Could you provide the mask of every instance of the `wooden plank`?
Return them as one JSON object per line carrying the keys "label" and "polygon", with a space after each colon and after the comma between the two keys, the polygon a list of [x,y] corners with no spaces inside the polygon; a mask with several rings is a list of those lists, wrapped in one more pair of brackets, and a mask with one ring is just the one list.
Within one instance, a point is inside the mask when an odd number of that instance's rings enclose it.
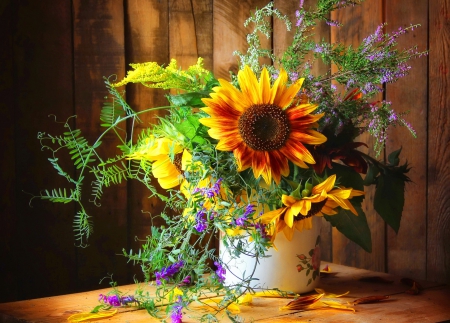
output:
{"label": "wooden plank", "polygon": [[[408,162],[412,168],[408,174],[413,182],[406,185],[405,194],[405,203],[401,225],[398,236],[393,229],[388,228],[387,258],[387,269],[390,273],[410,276],[422,279],[426,278],[426,207],[427,184],[426,180],[427,172],[427,115],[427,61],[425,57],[411,61],[411,74],[397,82],[388,84],[386,90],[386,100],[392,102],[392,108],[398,113],[411,111],[404,119],[410,122],[417,133],[417,138],[413,137],[405,127],[394,128],[389,132],[386,147],[386,155],[402,147],[401,158],[401,163]],[[399,27],[405,28],[413,24],[420,23],[420,27],[398,38],[399,50],[409,47],[413,44],[418,45],[418,51],[426,50],[428,39],[428,3],[420,0],[412,1],[403,0],[389,3],[386,7],[387,32],[391,33],[397,31]]]}
{"label": "wooden plank", "polygon": [[[394,322],[438,322],[450,318],[450,310],[446,304],[450,293],[450,288],[447,286],[420,281],[424,289],[419,295],[412,295],[404,293],[409,287],[400,282],[400,277],[371,271],[327,263],[336,275],[321,279],[320,287],[329,293],[343,293],[350,291],[349,295],[335,300],[346,303],[362,297],[377,295],[388,295],[389,299],[379,303],[355,305],[356,313],[330,309],[307,311],[283,311],[278,308],[288,303],[291,299],[275,298],[254,298],[251,304],[239,306],[241,310],[239,314],[245,321],[272,322],[307,322],[312,320],[316,322],[371,322],[388,320]],[[88,292],[16,302],[0,304],[0,322],[40,322],[45,323],[65,321],[72,314],[89,311],[97,304],[98,295],[107,293],[110,289],[102,289]],[[110,322],[159,322],[148,314],[146,310],[139,310],[135,307],[120,307],[116,315],[107,319]],[[202,312],[192,304],[188,309],[183,311],[183,323],[198,322],[198,316]],[[125,295],[132,294],[137,285],[127,285],[118,287]],[[391,283],[374,283],[361,280],[370,277],[379,277]],[[141,286],[151,294],[155,291],[154,286]],[[218,315],[219,322],[231,322],[226,317]]]}
{"label": "wooden plank", "polygon": [[[385,271],[385,224],[379,216],[373,209],[373,188],[369,189],[365,188],[366,194],[365,200],[363,204],[363,209],[366,215],[368,224],[371,230],[372,244],[372,253],[367,253],[357,245],[346,238],[333,227],[333,256],[332,261],[338,263],[356,267],[369,269],[379,271]],[[333,12],[331,18],[343,24],[345,25],[339,28],[331,27],[331,42],[341,41],[346,45],[359,46],[363,39],[374,32],[383,20],[383,0],[365,1],[360,5],[349,7]],[[366,142],[369,147],[373,147],[373,139],[366,134],[357,137],[356,141]],[[381,100],[381,95],[374,97],[374,101]],[[365,151],[373,156],[373,151]]]}
{"label": "wooden plank", "polygon": [[[267,1],[259,0],[235,1],[237,0],[226,0],[222,1],[214,1],[213,6],[214,57],[213,58],[214,64],[213,71],[216,77],[230,80],[230,71],[237,73],[239,61],[237,56],[232,55],[234,51],[238,50],[245,54],[248,47],[246,39],[246,35],[251,31],[251,26],[245,28],[243,24],[250,16],[251,12],[254,12],[255,8],[261,8],[267,4]],[[271,48],[271,40],[261,36],[261,43],[264,48]]]}
{"label": "wooden plank", "polygon": [[[16,228],[11,246],[12,258],[3,258],[2,262],[10,263],[13,271],[8,274],[16,277],[17,299],[24,299],[66,293],[74,289],[76,285],[76,258],[72,226],[74,210],[72,205],[55,204],[45,201],[33,200],[30,207],[30,195],[23,192],[37,194],[44,189],[50,189],[70,186],[64,178],[58,175],[47,159],[51,157],[48,151],[42,151],[37,136],[38,132],[44,132],[59,136],[64,130],[61,124],[56,124],[52,114],[61,122],[73,114],[73,69],[71,10],[71,3],[53,0],[42,2],[14,1],[11,20],[13,31],[12,53],[13,57],[14,103],[8,108],[13,112],[14,118],[8,126],[14,139],[10,144],[14,151],[10,156],[15,166],[6,172],[11,172],[15,179],[15,191],[10,191],[11,197],[15,204],[15,212],[5,216],[15,216],[11,226]],[[69,166],[64,169],[70,173],[74,171],[69,162]],[[6,298],[10,290],[1,289]],[[66,160],[62,155],[61,161]]]}
{"label": "wooden plank", "polygon": [[[75,0],[73,4],[74,22],[75,96],[76,124],[90,143],[94,142],[101,132],[99,116],[107,91],[103,82],[103,76],[117,75],[119,79],[123,77],[125,69],[124,52],[124,11],[123,1],[111,0],[95,1]],[[105,189],[101,202],[103,207],[98,208],[86,200],[90,197],[89,174],[85,174],[85,206],[88,214],[94,218],[95,231],[90,242],[90,248],[77,248],[78,262],[78,274],[79,290],[91,289],[95,286],[99,286],[99,280],[108,275],[113,274],[113,279],[119,283],[127,281],[127,259],[118,256],[127,243],[127,224],[126,183]],[[103,143],[99,151],[103,158],[111,157],[113,152],[120,154],[119,150],[115,148],[119,142],[113,133],[109,133],[103,139]],[[104,280],[102,285],[106,287],[110,281]]]}
{"label": "wooden plank", "polygon": [[205,58],[205,68],[212,68],[212,0],[207,0],[195,1],[195,2],[184,0],[172,0],[169,2],[170,10],[170,26],[169,31],[170,47],[170,56],[177,59],[179,66],[185,69],[197,62],[198,57]]}
{"label": "wooden plank", "polygon": [[[129,63],[155,62],[166,65],[170,62],[168,31],[169,26],[168,17],[168,1],[157,2],[152,0],[140,1],[126,1],[125,34],[127,69],[130,69]],[[135,253],[141,247],[143,239],[150,234],[152,225],[160,225],[162,221],[152,220],[151,216],[155,216],[161,213],[165,205],[158,197],[149,197],[150,193],[143,184],[136,181],[129,181],[127,198],[128,210],[128,250],[132,249]],[[139,84],[127,84],[126,89],[126,100],[135,111],[140,111],[154,107],[167,105],[166,92],[160,89],[151,89]],[[146,128],[157,122],[157,117],[166,114],[162,109],[139,116],[143,123],[136,124],[134,130],[134,139]],[[130,264],[128,280],[130,283],[134,277],[143,280],[142,271],[139,266]],[[154,181],[156,186],[158,182]]]}
{"label": "wooden plank", "polygon": [[429,93],[428,110],[428,188],[427,201],[428,205],[427,210],[428,217],[427,236],[427,278],[441,281],[450,282],[450,253],[448,247],[450,243],[450,202],[447,184],[450,179],[450,171],[449,167],[450,153],[448,146],[450,139],[450,109],[450,75],[449,68],[450,55],[449,51],[450,29],[449,19],[450,15],[450,5],[448,0],[429,1],[429,38]]}
{"label": "wooden plank", "polygon": [[14,262],[15,254],[15,236],[17,232],[15,208],[16,199],[15,164],[14,156],[15,150],[15,141],[14,132],[15,128],[14,111],[14,96],[13,49],[13,4],[11,0],[7,0],[0,4],[0,40],[4,47],[0,54],[0,59],[3,68],[2,77],[2,82],[0,82],[0,95],[2,99],[0,102],[0,109],[2,117],[0,120],[0,129],[2,129],[2,138],[9,138],[9,144],[2,146],[3,156],[10,156],[10,158],[1,158],[0,163],[0,168],[5,171],[0,172],[0,180],[3,185],[3,189],[10,194],[2,194],[0,198],[0,204],[2,207],[2,225],[0,229],[0,253],[3,259],[10,260],[0,262],[0,289],[9,293],[0,293],[0,302],[17,300],[17,280]]}

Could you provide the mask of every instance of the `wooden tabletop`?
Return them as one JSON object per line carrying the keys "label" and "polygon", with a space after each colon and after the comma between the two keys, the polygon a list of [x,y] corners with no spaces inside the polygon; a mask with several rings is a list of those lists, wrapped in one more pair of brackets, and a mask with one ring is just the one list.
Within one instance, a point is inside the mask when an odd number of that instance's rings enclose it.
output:
{"label": "wooden tabletop", "polygon": [[[320,287],[328,293],[340,294],[350,291],[347,295],[338,299],[338,301],[351,304],[356,299],[369,296],[380,295],[390,296],[385,300],[374,303],[353,305],[355,312],[346,311],[337,309],[320,309],[304,311],[292,310],[279,310],[283,306],[291,300],[279,298],[253,298],[251,305],[242,305],[240,316],[247,322],[251,321],[276,323],[299,322],[331,322],[335,323],[362,322],[392,322],[399,323],[450,322],[450,286],[431,282],[418,281],[422,288],[419,294],[413,295],[405,292],[411,287],[401,282],[401,277],[333,264],[322,263],[322,267],[328,265],[333,274],[321,278]],[[40,322],[44,323],[57,322],[67,322],[67,318],[73,314],[83,312],[90,312],[98,303],[98,295],[107,293],[111,289],[102,289],[93,291],[0,304],[0,323],[27,322]],[[118,309],[118,313],[109,318],[97,320],[94,322],[160,322],[153,318],[144,310],[139,310],[134,307],[123,307]],[[183,323],[198,322],[191,315],[196,313],[184,312],[183,317]],[[127,294],[132,294],[135,289],[136,285],[125,285],[118,289]],[[231,322],[224,316],[218,316],[220,322]],[[153,287],[145,287],[151,292]]]}

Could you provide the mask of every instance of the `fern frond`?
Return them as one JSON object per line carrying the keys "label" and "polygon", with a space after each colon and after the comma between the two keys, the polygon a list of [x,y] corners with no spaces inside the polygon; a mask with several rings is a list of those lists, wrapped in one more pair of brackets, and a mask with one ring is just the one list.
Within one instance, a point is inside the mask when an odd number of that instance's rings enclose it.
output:
{"label": "fern frond", "polygon": [[93,232],[93,224],[91,219],[90,218],[84,210],[79,210],[81,211],[78,211],[74,219],[74,223],[73,225],[75,233],[75,238],[79,241],[80,245],[80,246],[84,247],[88,245],[83,241],[87,241]]}
{"label": "fern frond", "polygon": [[69,203],[73,201],[78,201],[79,197],[78,192],[71,189],[70,188],[70,193],[68,196],[66,188],[60,189],[62,188],[57,188],[59,189],[52,189],[51,191],[47,190],[44,191],[45,194],[42,194],[38,197],[44,200],[50,200],[51,202],[60,203],[65,203],[65,204]]}
{"label": "fern frond", "polygon": [[114,101],[112,102],[104,102],[100,115],[101,125],[103,127],[110,127],[115,124],[117,120],[122,118],[125,116],[125,112],[122,108],[121,110],[121,105],[117,104],[116,105]]}

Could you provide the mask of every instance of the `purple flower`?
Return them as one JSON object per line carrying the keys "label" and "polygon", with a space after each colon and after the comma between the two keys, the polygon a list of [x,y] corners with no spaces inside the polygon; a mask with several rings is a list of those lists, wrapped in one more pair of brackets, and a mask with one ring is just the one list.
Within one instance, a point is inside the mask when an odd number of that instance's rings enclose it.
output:
{"label": "purple flower", "polygon": [[161,280],[167,280],[174,275],[179,272],[180,268],[184,265],[184,262],[185,261],[181,260],[167,267],[163,267],[160,272],[155,272],[156,281],[157,285],[161,285]]}
{"label": "purple flower", "polygon": [[99,301],[114,307],[118,307],[122,305],[126,305],[129,303],[136,302],[135,298],[131,295],[120,297],[119,296],[114,294],[114,295],[107,296],[107,295],[100,294],[99,297]]}
{"label": "purple flower", "polygon": [[254,225],[256,230],[260,232],[262,238],[265,239],[269,238],[269,237],[266,230],[266,224],[265,224],[258,222]]}
{"label": "purple flower", "polygon": [[172,323],[182,323],[182,311],[183,307],[182,298],[179,294],[177,301],[173,304],[172,308],[171,319]]}
{"label": "purple flower", "polygon": [[216,261],[215,260],[214,265],[218,267],[217,268],[215,272],[216,275],[219,282],[223,283],[225,280],[226,269],[218,262]]}
{"label": "purple flower", "polygon": [[194,226],[194,227],[198,232],[202,232],[206,229],[208,225],[206,219],[206,212],[205,214],[206,209],[203,208],[197,212],[196,217],[196,223]]}
{"label": "purple flower", "polygon": [[254,213],[255,209],[254,210],[255,206],[251,204],[248,204],[245,209],[244,214],[240,217],[239,217],[234,221],[236,225],[240,226],[244,226],[245,225],[245,221],[248,220],[249,216]]}

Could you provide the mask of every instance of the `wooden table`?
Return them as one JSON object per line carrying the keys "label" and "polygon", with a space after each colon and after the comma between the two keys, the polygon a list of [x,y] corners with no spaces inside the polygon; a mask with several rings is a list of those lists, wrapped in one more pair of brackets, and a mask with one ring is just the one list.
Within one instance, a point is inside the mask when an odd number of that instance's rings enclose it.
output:
{"label": "wooden table", "polygon": [[[276,323],[297,322],[331,322],[335,323],[362,322],[392,322],[399,323],[450,322],[450,286],[441,284],[419,281],[424,289],[417,295],[412,295],[404,292],[410,288],[400,281],[401,277],[333,264],[322,263],[322,267],[328,265],[335,274],[321,278],[320,287],[329,293],[339,294],[349,291],[349,295],[338,300],[350,303],[357,298],[375,295],[389,295],[389,299],[375,303],[354,305],[356,313],[334,309],[323,309],[304,311],[281,311],[280,307],[285,305],[291,300],[276,298],[254,298],[251,305],[242,306],[240,315],[247,322],[251,321]],[[72,314],[89,311],[98,304],[97,300],[100,293],[106,294],[110,289],[102,289],[87,292],[6,303],[0,304],[0,322],[4,323],[21,322],[67,322],[67,318]],[[139,310],[134,307],[123,307],[112,317],[95,321],[96,322],[159,322],[143,310]],[[136,285],[126,285],[119,288],[122,292],[132,293]],[[183,322],[188,323],[197,321],[189,317],[189,311],[183,314]],[[380,278],[386,282],[364,281],[374,277]],[[228,318],[219,316],[220,322],[229,322]]]}

